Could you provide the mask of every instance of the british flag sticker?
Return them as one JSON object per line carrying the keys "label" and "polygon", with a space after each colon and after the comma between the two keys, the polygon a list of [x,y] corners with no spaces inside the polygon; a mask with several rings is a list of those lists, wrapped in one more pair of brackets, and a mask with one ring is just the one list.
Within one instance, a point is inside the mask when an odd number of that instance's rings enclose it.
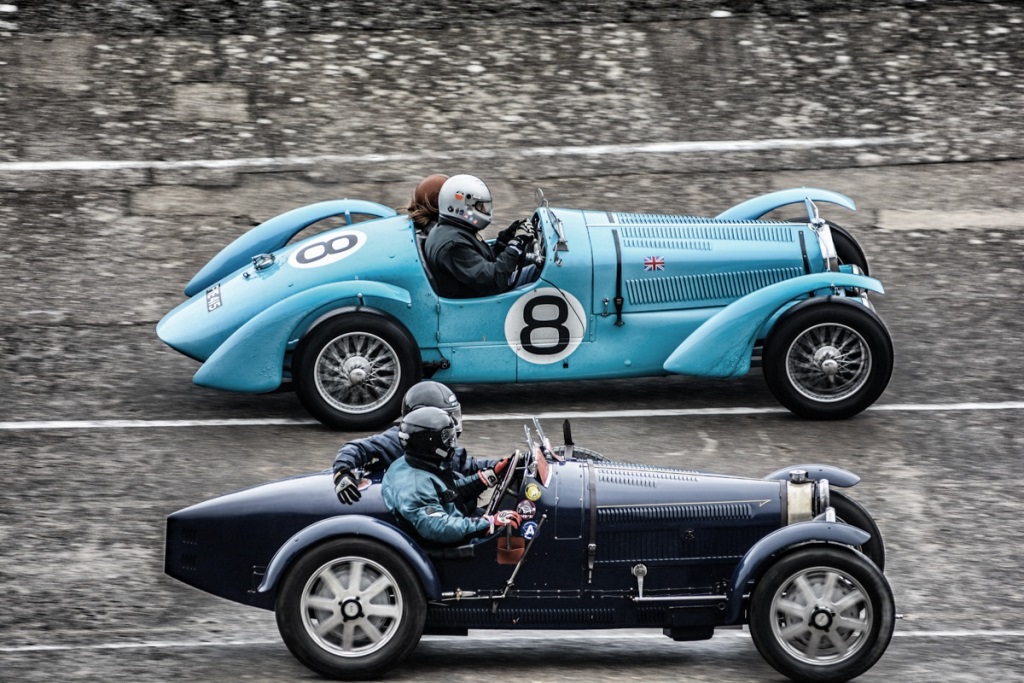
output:
{"label": "british flag sticker", "polygon": [[659,256],[653,256],[644,258],[644,271],[663,271],[665,268],[665,259]]}

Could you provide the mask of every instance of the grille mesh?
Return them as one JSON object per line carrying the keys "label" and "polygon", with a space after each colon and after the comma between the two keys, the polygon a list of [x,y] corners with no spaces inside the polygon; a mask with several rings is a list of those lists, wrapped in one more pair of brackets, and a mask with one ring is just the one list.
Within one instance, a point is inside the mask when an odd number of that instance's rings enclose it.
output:
{"label": "grille mesh", "polygon": [[626,280],[625,284],[629,303],[634,305],[657,304],[684,301],[702,301],[724,299],[736,299],[775,283],[802,275],[803,269],[796,267],[789,268],[767,269],[727,273],[706,274],[635,279]]}

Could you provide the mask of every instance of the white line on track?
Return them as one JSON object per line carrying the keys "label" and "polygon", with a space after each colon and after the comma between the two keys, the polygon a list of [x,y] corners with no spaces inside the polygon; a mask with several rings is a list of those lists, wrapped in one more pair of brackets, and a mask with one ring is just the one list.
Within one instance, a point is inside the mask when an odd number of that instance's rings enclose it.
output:
{"label": "white line on track", "polygon": [[[424,151],[412,153],[262,157],[213,160],[141,161],[102,161],[74,160],[35,162],[0,162],[0,172],[47,172],[70,171],[75,172],[135,170],[228,169],[239,168],[314,165],[324,163],[381,163],[452,159],[453,155],[443,152]],[[505,157],[528,157],[590,156],[707,153],[726,153],[791,149],[851,148],[871,146],[890,145],[916,141],[914,137],[895,137],[787,139],[746,140],[693,142],[685,141],[635,144],[547,147],[532,147],[499,151]],[[498,155],[498,150],[479,153],[482,158]]]}
{"label": "white line on track", "polygon": [[[299,426],[320,424],[312,419],[290,418],[236,418],[232,419],[174,419],[151,420],[137,419],[10,421],[0,422],[0,431],[11,431],[95,429],[168,428],[255,426]],[[464,415],[464,421],[522,421],[537,417],[541,419],[589,419],[712,416],[788,413],[784,408],[730,408],[653,409],[590,411],[554,411],[534,413],[509,413]],[[1003,402],[975,402],[932,404],[915,403],[874,405],[867,412],[927,412],[1024,410],[1024,401],[1007,401]]]}
{"label": "white line on track", "polygon": [[[264,646],[281,644],[279,639],[253,639],[249,640],[204,641],[153,641],[106,643],[75,645],[41,645],[0,646],[0,654],[86,650],[191,649],[207,648]],[[613,633],[604,633],[589,631],[547,631],[525,634],[512,631],[502,631],[502,642],[565,641],[585,639],[589,642],[594,640],[609,639],[619,642],[624,641],[661,640],[666,637],[657,631],[637,632],[617,630]],[[984,638],[1024,638],[1024,630],[995,629],[991,630],[973,630],[895,631],[892,636],[902,638],[941,639]],[[714,638],[750,638],[745,630],[729,629],[717,632]],[[494,640],[493,631],[472,631],[464,640]],[[425,640],[454,640],[451,636],[425,636]]]}

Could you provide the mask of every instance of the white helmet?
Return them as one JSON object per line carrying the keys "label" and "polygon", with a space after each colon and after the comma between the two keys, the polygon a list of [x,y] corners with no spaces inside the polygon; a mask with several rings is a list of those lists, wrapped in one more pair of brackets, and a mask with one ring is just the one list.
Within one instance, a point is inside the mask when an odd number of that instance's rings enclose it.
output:
{"label": "white helmet", "polygon": [[440,217],[478,231],[485,229],[492,222],[492,198],[489,190],[483,181],[473,175],[461,174],[450,177],[442,186],[438,196],[438,204]]}

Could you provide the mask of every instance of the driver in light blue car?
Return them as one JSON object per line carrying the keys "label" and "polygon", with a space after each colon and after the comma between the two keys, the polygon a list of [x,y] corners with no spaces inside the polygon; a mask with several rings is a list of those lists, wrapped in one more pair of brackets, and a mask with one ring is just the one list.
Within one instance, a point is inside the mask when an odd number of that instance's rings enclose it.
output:
{"label": "driver in light blue car", "polygon": [[[396,424],[384,432],[367,437],[346,442],[338,451],[332,465],[336,495],[342,504],[354,504],[361,498],[358,471],[385,470],[404,454],[399,435],[400,427]],[[462,416],[461,405],[456,396],[446,385],[436,381],[424,380],[412,386],[403,397],[401,413],[403,417],[415,409],[429,406],[441,409],[450,415],[454,421],[457,437],[462,431]],[[467,492],[467,496],[479,495],[486,486],[493,486],[497,470],[504,471],[509,459],[474,459],[462,446],[455,446],[451,464],[452,471],[465,475],[476,474],[482,483],[474,492]]]}
{"label": "driver in light blue car", "polygon": [[461,174],[450,177],[441,187],[438,198],[439,223],[428,235],[425,245],[425,250],[428,266],[436,279],[438,295],[450,298],[469,298],[487,296],[505,292],[535,279],[537,270],[535,264],[523,264],[530,233],[526,220],[516,221],[500,232],[493,246],[483,240],[479,234],[492,223],[492,195],[484,182],[475,176]]}
{"label": "driver in light blue car", "polygon": [[498,526],[518,529],[522,518],[513,510],[503,510],[490,515],[476,515],[476,500],[482,484],[493,485],[508,466],[508,460],[501,461],[495,469],[495,477],[487,483],[481,476],[459,474],[451,470],[451,463],[455,450],[457,431],[454,419],[443,410],[433,407],[422,407],[409,412],[400,423],[399,439],[406,454],[390,466],[383,477],[381,492],[384,502],[395,516],[409,525],[425,540],[443,544],[453,544],[484,533],[493,533]]}

